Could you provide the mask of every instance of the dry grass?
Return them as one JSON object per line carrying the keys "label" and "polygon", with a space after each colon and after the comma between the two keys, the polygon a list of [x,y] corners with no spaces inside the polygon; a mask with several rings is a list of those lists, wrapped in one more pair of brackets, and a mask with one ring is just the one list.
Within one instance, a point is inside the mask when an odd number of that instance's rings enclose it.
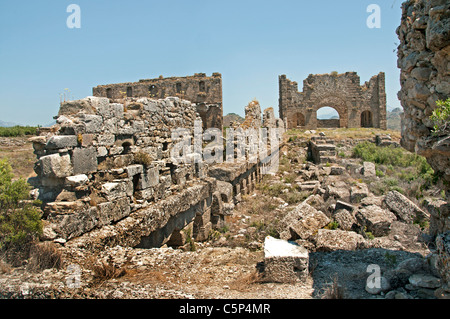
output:
{"label": "dry grass", "polygon": [[12,268],[11,267],[3,258],[0,258],[0,274],[6,274],[10,273]]}
{"label": "dry grass", "polygon": [[[27,179],[29,177],[36,175],[33,169],[36,160],[36,156],[33,152],[32,142],[28,142],[29,135],[28,137],[17,137],[7,138],[13,145],[5,145],[4,143],[0,143],[0,159],[7,158],[13,170],[13,174],[16,179],[21,178]],[[14,145],[16,142],[19,145]]]}
{"label": "dry grass", "polygon": [[33,271],[38,271],[46,269],[55,268],[60,269],[63,264],[62,254],[57,245],[51,242],[40,243],[34,244],[30,251],[30,255],[29,262],[27,266],[28,270]]}
{"label": "dry grass", "polygon": [[128,273],[126,267],[121,267],[119,268],[114,265],[111,259],[108,259],[107,262],[102,261],[98,262],[94,256],[92,256],[87,258],[85,267],[93,272],[93,282],[94,286],[99,285],[108,280],[122,277]]}
{"label": "dry grass", "polygon": [[251,285],[256,284],[263,283],[263,275],[257,271],[256,270],[252,272],[253,273],[243,275],[238,278],[229,285],[230,289],[236,290],[242,292],[249,291],[251,287]]}
{"label": "dry grass", "polygon": [[344,299],[344,289],[339,283],[338,277],[339,276],[335,275],[331,284],[328,285],[324,290],[321,296],[321,299]]}
{"label": "dry grass", "polygon": [[[393,139],[396,140],[401,138],[401,132],[393,130],[383,130],[375,128],[318,128],[315,132],[325,132],[326,136],[332,138],[336,141],[348,139],[359,139],[374,138],[378,134],[390,134]],[[314,134],[308,134],[304,133],[308,130],[292,129],[287,132],[288,137],[297,136],[297,138],[309,138]]]}

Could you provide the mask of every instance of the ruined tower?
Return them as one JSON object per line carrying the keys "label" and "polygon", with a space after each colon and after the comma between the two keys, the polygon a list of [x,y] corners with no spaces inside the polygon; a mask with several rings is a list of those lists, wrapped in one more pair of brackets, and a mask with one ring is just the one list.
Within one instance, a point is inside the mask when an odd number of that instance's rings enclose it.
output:
{"label": "ruined tower", "polygon": [[[385,75],[382,71],[360,86],[360,78],[356,72],[347,72],[343,74],[335,72],[329,74],[309,75],[303,84],[303,92],[299,92],[297,83],[287,79],[286,75],[279,76],[279,115],[286,123],[288,128],[295,128],[300,127],[310,129],[321,127],[372,127],[386,129],[386,108]],[[336,110],[339,115],[339,119],[317,120],[317,111],[323,107],[330,107]]]}

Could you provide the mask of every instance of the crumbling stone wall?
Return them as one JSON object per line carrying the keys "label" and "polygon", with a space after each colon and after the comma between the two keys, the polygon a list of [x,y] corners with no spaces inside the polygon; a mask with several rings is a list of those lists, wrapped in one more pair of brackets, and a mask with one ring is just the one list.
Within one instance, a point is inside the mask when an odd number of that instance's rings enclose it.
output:
{"label": "crumbling stone wall", "polygon": [[[101,249],[105,246],[118,245],[133,247],[159,247],[167,243],[176,246],[185,245],[188,235],[199,241],[206,240],[213,228],[223,227],[226,215],[231,213],[235,204],[241,200],[240,195],[250,193],[260,177],[261,168],[259,162],[248,162],[246,156],[231,163],[218,164],[195,161],[197,154],[192,143],[186,157],[191,160],[182,163],[175,160],[171,151],[189,134],[195,136],[194,132],[199,128],[200,117],[194,103],[174,97],[156,100],[149,98],[125,98],[122,103],[111,103],[108,98],[88,97],[81,100],[62,103],[55,126],[41,129],[40,136],[31,138],[37,159],[35,166],[37,177],[29,179],[34,187],[32,196],[43,201],[44,219],[44,239],[79,248]],[[171,133],[178,128],[187,130],[184,136],[177,138]]]}
{"label": "crumbling stone wall", "polygon": [[119,101],[126,97],[146,97],[154,99],[163,99],[167,97],[178,97],[196,104],[196,108],[202,119],[205,128],[217,128],[222,129],[223,121],[222,80],[220,73],[213,73],[210,78],[203,73],[196,73],[195,75],[184,77],[173,77],[165,78],[161,76],[156,79],[144,79],[137,82],[102,85],[93,88],[93,95],[99,97],[106,97],[114,101]]}
{"label": "crumbling stone wall", "polygon": [[[299,127],[310,129],[315,129],[324,125],[328,127],[332,126],[343,127],[373,127],[386,129],[386,108],[385,75],[382,71],[377,75],[372,77],[369,81],[360,87],[360,79],[356,72],[348,72],[344,74],[333,74],[309,75],[303,84],[303,92],[299,92],[297,82],[290,81],[284,74],[279,77],[279,110],[280,118],[284,120],[288,129]],[[326,106],[334,108],[339,113],[339,122],[335,121],[331,123],[317,120],[317,110]]]}
{"label": "crumbling stone wall", "polygon": [[437,100],[446,100],[450,93],[450,2],[443,0],[411,0],[403,3],[401,23],[397,30],[400,41],[398,49],[398,66],[401,70],[401,90],[398,95],[404,110],[404,115],[402,121],[402,134],[401,145],[411,151],[415,151],[419,154],[425,156],[430,164],[440,177],[441,185],[447,192],[447,202],[441,201],[429,201],[425,203],[431,215],[430,226],[430,234],[436,237],[436,246],[437,264],[442,278],[448,283],[450,278],[450,211],[448,203],[450,187],[450,135],[435,136],[432,134],[433,124],[430,117],[435,108]]}
{"label": "crumbling stone wall", "polygon": [[430,119],[431,114],[436,107],[436,100],[444,100],[450,96],[450,4],[446,1],[422,1],[406,1],[402,7],[402,19],[397,31],[400,41],[398,49],[398,66],[401,70],[401,90],[398,94],[404,109],[404,114],[402,122],[402,137],[401,142],[402,146],[411,151],[416,151],[421,155],[425,156],[433,168],[442,174],[442,179],[447,181],[447,190],[450,179],[450,136],[433,137],[431,133],[434,125]]}

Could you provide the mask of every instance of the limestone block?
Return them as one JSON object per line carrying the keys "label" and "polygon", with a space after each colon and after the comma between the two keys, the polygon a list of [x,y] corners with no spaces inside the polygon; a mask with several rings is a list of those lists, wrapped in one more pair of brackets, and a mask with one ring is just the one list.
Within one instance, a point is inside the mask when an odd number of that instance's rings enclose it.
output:
{"label": "limestone block", "polygon": [[344,182],[338,181],[331,185],[327,185],[325,188],[325,196],[326,198],[330,197],[334,197],[336,199],[349,200],[350,198],[350,192],[346,183]]}
{"label": "limestone block", "polygon": [[285,216],[281,222],[282,228],[286,231],[281,234],[282,239],[290,240],[294,240],[299,238],[303,239],[307,239],[317,232],[317,230],[327,225],[331,220],[322,212],[317,210],[313,207],[305,202],[301,202],[295,209],[291,211]]}
{"label": "limestone block", "polygon": [[98,162],[97,161],[97,152],[96,148],[92,147],[90,148],[77,148],[73,150],[73,170],[75,175],[81,174],[85,174],[95,172],[97,171]]}
{"label": "limestone block", "polygon": [[376,171],[375,164],[371,162],[364,162],[363,165],[362,171],[361,173],[366,177],[376,177]]}
{"label": "limestone block", "polygon": [[119,118],[123,117],[123,113],[124,109],[123,105],[118,103],[109,103],[106,105],[102,105],[98,107],[97,106],[97,110],[98,114],[102,116],[104,120],[110,119],[113,118]]}
{"label": "limestone block", "polygon": [[60,154],[51,154],[53,155],[42,156],[40,159],[40,165],[43,178],[44,177],[49,177],[64,178],[73,175],[73,169],[70,158],[70,155],[66,154],[67,155],[60,156]]}
{"label": "limestone block", "polygon": [[102,117],[98,115],[88,114],[83,114],[81,115],[80,116],[80,120],[85,123],[86,133],[100,133],[102,130],[103,119]]}
{"label": "limestone block", "polygon": [[65,181],[65,185],[71,187],[77,187],[85,185],[89,182],[89,178],[85,174],[81,174],[79,175],[78,175],[66,177]]}
{"label": "limestone block", "polygon": [[128,177],[132,177],[136,175],[144,173],[143,172],[143,165],[139,164],[136,164],[132,165],[125,167],[125,171],[126,171]]}
{"label": "limestone block", "polygon": [[308,252],[304,247],[300,246],[295,243],[273,238],[274,237],[266,236],[264,244],[264,271],[265,279],[272,282],[287,283],[294,283],[303,280],[307,277],[308,273],[309,256]]}
{"label": "limestone block", "polygon": [[159,182],[159,169],[156,167],[152,168],[145,169],[138,182],[138,187],[136,187],[140,190],[144,190],[148,188],[156,186]]}
{"label": "limestone block", "polygon": [[100,157],[104,157],[108,155],[108,151],[106,147],[102,146],[98,148],[97,151],[97,156]]}
{"label": "limestone block", "polygon": [[78,144],[77,136],[67,135],[69,136],[60,135],[57,135],[50,137],[46,144],[46,148],[49,149],[59,149],[76,147]]}
{"label": "limestone block", "polygon": [[109,225],[111,222],[115,222],[122,219],[130,214],[130,205],[129,201],[127,197],[123,197],[109,202],[102,203],[97,206],[99,215],[99,226]]}
{"label": "limestone block", "polygon": [[70,214],[58,215],[50,217],[50,221],[55,224],[54,231],[62,238],[68,240],[72,238],[77,237],[95,228],[98,224],[98,214],[97,207],[92,207],[87,209],[78,211]]}
{"label": "limestone block", "polygon": [[216,185],[217,190],[220,194],[223,202],[227,203],[231,203],[233,202],[232,198],[233,194],[233,187],[231,183],[221,181],[217,181]]}
{"label": "limestone block", "polygon": [[355,208],[354,207],[354,206],[350,204],[343,201],[338,200],[337,202],[336,200],[335,211],[337,211],[343,209],[349,211],[349,212],[353,212]]}
{"label": "limestone block", "polygon": [[317,234],[316,239],[316,247],[317,251],[324,251],[349,250],[354,250],[361,246],[365,245],[365,240],[363,236],[352,231],[336,230],[320,229]]}
{"label": "limestone block", "polygon": [[367,185],[363,183],[359,183],[356,185],[351,187],[350,194],[350,199],[351,203],[358,203],[364,198],[368,196],[369,196],[369,191]]}
{"label": "limestone block", "polygon": [[391,191],[386,195],[384,199],[384,203],[397,217],[401,221],[407,223],[411,223],[415,221],[429,218],[429,215],[421,209],[415,204],[405,196],[397,191]]}
{"label": "limestone block", "polygon": [[115,135],[111,134],[102,134],[97,136],[97,144],[100,146],[110,146],[114,145],[115,141]]}
{"label": "limestone block", "polygon": [[392,213],[379,207],[374,205],[370,205],[360,209],[356,214],[356,218],[359,224],[367,227],[367,231],[371,232],[374,236],[379,237],[387,235],[389,231],[391,223],[396,220],[396,216]]}
{"label": "limestone block", "polygon": [[357,222],[355,217],[354,217],[352,213],[347,210],[343,209],[341,209],[336,211],[333,215],[333,219],[339,224],[339,228],[343,230],[349,231],[352,229],[353,225]]}
{"label": "limestone block", "polygon": [[102,185],[101,191],[104,196],[110,201],[122,197],[128,193],[128,182],[125,181],[121,182],[123,181],[119,182],[109,182]]}

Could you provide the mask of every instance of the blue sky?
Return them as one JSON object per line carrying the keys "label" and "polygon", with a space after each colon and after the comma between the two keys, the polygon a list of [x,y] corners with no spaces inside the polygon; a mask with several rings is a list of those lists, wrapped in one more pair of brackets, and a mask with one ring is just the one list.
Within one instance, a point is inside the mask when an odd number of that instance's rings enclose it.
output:
{"label": "blue sky", "polygon": [[[131,82],[146,78],[192,75],[201,72],[211,75],[214,71],[222,73],[224,113],[234,112],[243,115],[245,105],[255,97],[259,100],[262,108],[273,107],[278,110],[278,76],[285,73],[289,79],[298,82],[301,91],[303,81],[309,74],[354,71],[360,75],[362,84],[381,71],[386,72],[386,88],[389,108],[401,106],[396,96],[400,88],[396,52],[398,39],[395,33],[401,17],[401,0],[322,0],[318,1],[288,0],[269,1],[263,0],[158,0],[73,0],[5,1],[0,2],[0,120],[14,122],[26,125],[49,124],[58,111],[61,93],[68,87],[73,98],[78,99],[92,95],[92,88],[100,84]],[[67,16],[66,7],[73,3],[81,7],[81,29],[69,29],[66,24]],[[368,5],[373,3],[381,6],[381,29],[369,29],[366,24]]]}

